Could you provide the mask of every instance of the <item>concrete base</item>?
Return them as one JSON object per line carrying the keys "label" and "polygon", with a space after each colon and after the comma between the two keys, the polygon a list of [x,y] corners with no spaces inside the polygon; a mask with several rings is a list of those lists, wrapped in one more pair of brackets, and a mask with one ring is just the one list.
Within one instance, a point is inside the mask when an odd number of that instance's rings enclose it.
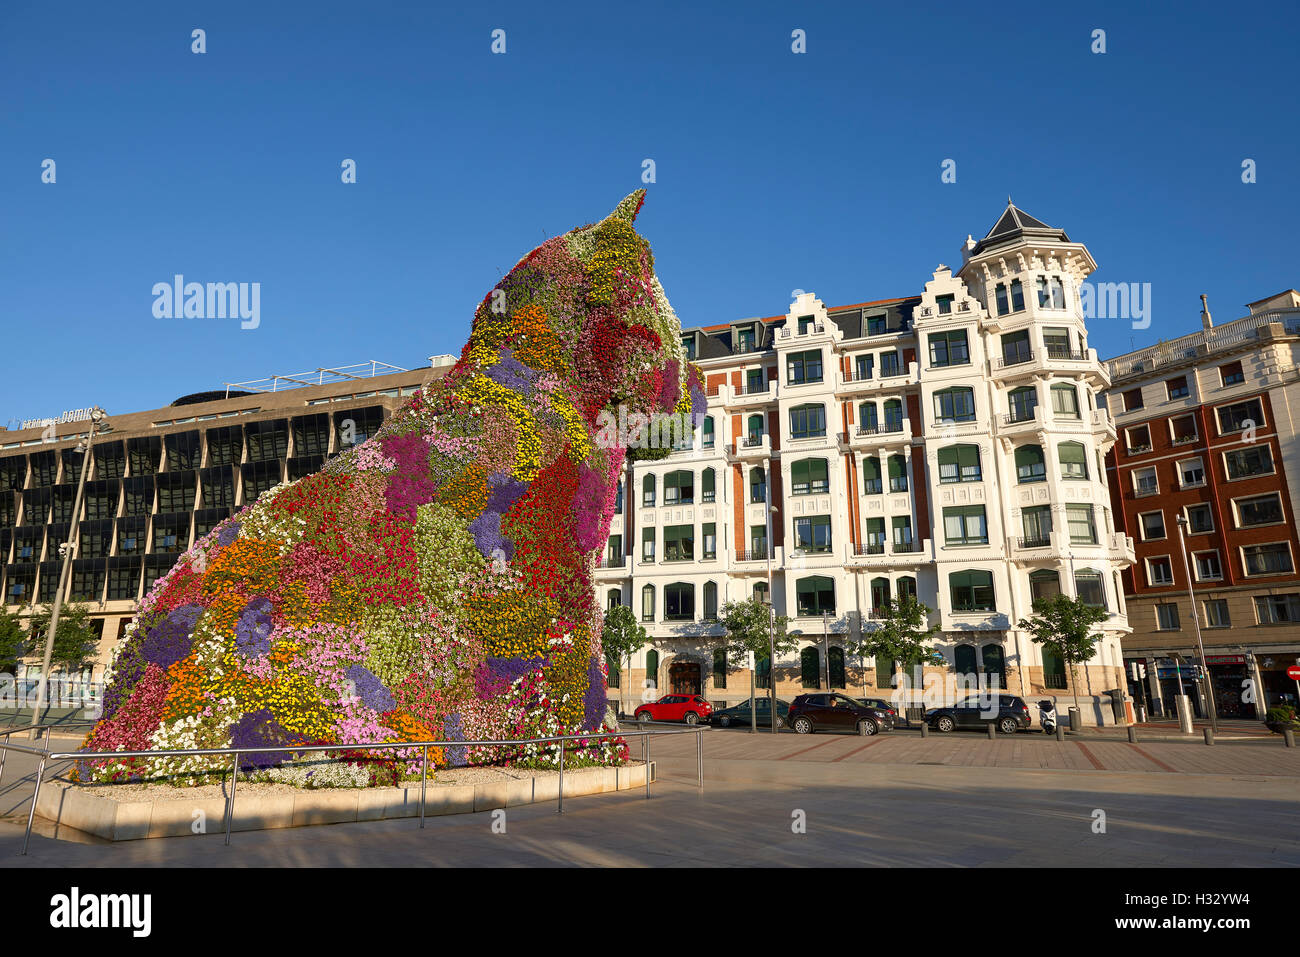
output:
{"label": "concrete base", "polygon": [[[224,831],[226,801],[220,798],[188,799],[181,787],[147,801],[122,802],[58,781],[43,783],[35,813],[58,824],[116,842]],[[420,788],[418,784],[391,788],[298,790],[292,793],[236,793],[232,832],[414,817],[420,814]],[[470,785],[429,785],[426,790],[425,816],[465,813],[558,800],[559,775],[550,775]],[[623,766],[587,768],[564,773],[564,797],[572,797],[645,787],[646,765],[636,763]],[[654,762],[649,771],[654,782]]]}

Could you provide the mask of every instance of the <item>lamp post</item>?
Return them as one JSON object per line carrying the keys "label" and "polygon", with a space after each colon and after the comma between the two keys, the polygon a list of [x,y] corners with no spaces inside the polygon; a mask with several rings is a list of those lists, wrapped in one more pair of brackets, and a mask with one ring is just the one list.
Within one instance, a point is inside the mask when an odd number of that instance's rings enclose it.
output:
{"label": "lamp post", "polygon": [[91,411],[90,429],[86,439],[74,448],[84,453],[67,541],[58,547],[63,559],[58,587],[52,605],[50,618],[45,637],[42,669],[38,684],[36,701],[33,708],[31,738],[37,737],[41,711],[45,708],[54,643],[63,602],[63,597],[69,582],[77,538],[86,482],[93,453],[92,444],[97,431],[101,433],[110,431],[111,427],[105,421],[106,412],[96,405]]}
{"label": "lamp post", "polygon": [[772,515],[775,510],[771,503],[771,470],[769,461],[766,471],[764,492],[766,513],[765,517],[767,593],[769,611],[769,688],[771,733],[777,734],[779,717],[775,692],[775,644],[774,640],[775,622],[774,596],[772,586],[772,557],[774,548]]}
{"label": "lamp post", "polygon": [[1185,540],[1185,529],[1187,525],[1187,517],[1181,514],[1177,518],[1180,548],[1188,584],[1188,590],[1201,664],[1209,714],[1213,731],[1217,734],[1218,730],[1217,717],[1217,709],[1215,701],[1211,675],[1208,669],[1202,638],[1198,611],[1195,598]]}

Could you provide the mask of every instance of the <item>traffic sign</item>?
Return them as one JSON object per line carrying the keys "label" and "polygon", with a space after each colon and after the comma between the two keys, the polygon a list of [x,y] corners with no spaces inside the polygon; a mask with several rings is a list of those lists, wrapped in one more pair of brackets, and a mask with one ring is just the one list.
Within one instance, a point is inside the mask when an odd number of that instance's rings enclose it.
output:
{"label": "traffic sign", "polygon": [[1294,666],[1290,666],[1287,670],[1288,677],[1296,681],[1300,681],[1300,665],[1296,665]]}

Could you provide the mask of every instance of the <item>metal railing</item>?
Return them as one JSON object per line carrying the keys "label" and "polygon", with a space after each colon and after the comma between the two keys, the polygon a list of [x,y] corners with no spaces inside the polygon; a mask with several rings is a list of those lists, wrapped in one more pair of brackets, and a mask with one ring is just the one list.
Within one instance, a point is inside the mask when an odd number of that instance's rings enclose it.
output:
{"label": "metal railing", "polygon": [[[557,736],[532,739],[398,742],[272,746],[259,745],[245,748],[54,752],[49,750],[49,726],[41,726],[45,734],[44,748],[31,748],[0,741],[0,777],[3,773],[4,756],[11,750],[40,757],[20,857],[27,854],[36,809],[47,763],[51,760],[108,760],[128,758],[199,757],[231,756],[231,786],[227,797],[224,822],[225,844],[229,845],[239,770],[239,756],[250,754],[300,754],[310,752],[346,752],[420,749],[422,754],[419,826],[425,828],[425,816],[429,747],[456,748],[514,746],[557,744],[559,777],[556,813],[563,813],[565,741],[582,741],[585,746],[632,737],[642,737],[646,800],[651,797],[650,736],[666,734],[696,734],[698,789],[704,788],[702,740],[698,735],[709,730],[709,726],[698,726],[679,731],[652,731],[642,730]],[[32,726],[14,730],[32,731]]]}

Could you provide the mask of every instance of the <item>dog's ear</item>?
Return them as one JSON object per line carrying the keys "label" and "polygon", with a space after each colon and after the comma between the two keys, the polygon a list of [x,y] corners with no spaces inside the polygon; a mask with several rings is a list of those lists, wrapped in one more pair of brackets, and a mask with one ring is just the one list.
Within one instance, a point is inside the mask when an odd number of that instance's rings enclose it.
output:
{"label": "dog's ear", "polygon": [[634,222],[645,199],[646,190],[641,188],[628,195],[616,206],[606,219],[620,219],[630,224]]}

